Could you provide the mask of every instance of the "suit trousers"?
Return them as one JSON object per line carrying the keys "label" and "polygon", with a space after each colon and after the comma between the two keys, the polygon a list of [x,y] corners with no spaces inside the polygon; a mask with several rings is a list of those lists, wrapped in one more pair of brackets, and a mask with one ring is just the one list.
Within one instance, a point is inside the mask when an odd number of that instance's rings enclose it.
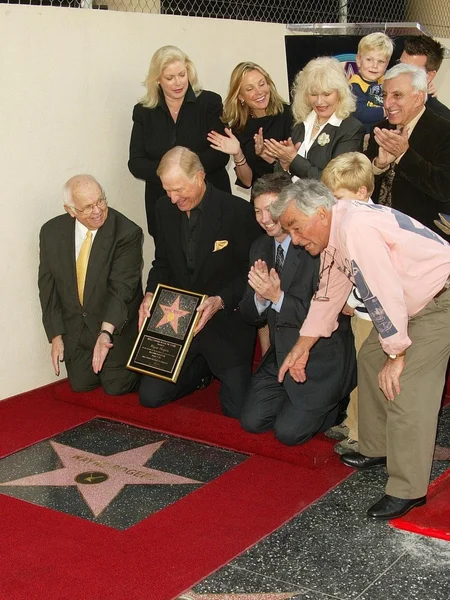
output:
{"label": "suit trousers", "polygon": [[[139,374],[126,369],[123,355],[118,359],[116,355],[114,347],[110,349],[104,362],[102,370],[96,375],[92,368],[92,364],[93,350],[97,339],[85,325],[82,331],[79,342],[72,355],[66,362],[66,367],[70,385],[75,392],[89,391],[98,387],[102,386],[105,392],[110,395],[120,395],[131,392],[136,391],[139,380]],[[117,340],[114,344],[119,344],[121,340]]]}
{"label": "suit trousers", "polygon": [[[358,388],[356,387],[350,394],[350,400],[346,410],[347,410],[347,416],[344,423],[349,429],[348,437],[353,440],[358,441],[359,437],[358,430]],[[365,340],[366,340],[373,328],[373,324],[372,321],[361,318],[356,315],[351,318],[351,326],[353,333],[355,342],[355,346],[357,357]]]}
{"label": "suit trousers", "polygon": [[386,489],[386,494],[405,499],[414,499],[426,495],[432,463],[438,416],[441,402],[450,350],[450,289],[432,300],[414,317],[409,320],[408,333],[412,343],[406,353],[405,367],[400,379],[401,392],[392,402],[387,400],[378,385],[378,374],[385,363],[386,356],[381,347],[376,329],[372,331],[359,353],[358,368],[359,408],[359,440],[360,452],[367,456],[386,456],[389,477]]}
{"label": "suit trousers", "polygon": [[[287,445],[294,445],[306,442],[319,432],[324,431],[335,424],[338,411],[337,401],[330,406],[314,406],[301,402],[293,403],[288,394],[283,383],[278,383],[278,366],[273,347],[272,347],[259,368],[253,375],[248,395],[243,408],[241,418],[241,424],[244,429],[252,433],[259,433],[274,429],[275,436],[281,442]],[[285,377],[290,378],[289,372]],[[295,384],[299,386],[304,384]]]}
{"label": "suit trousers", "polygon": [[210,363],[200,351],[195,337],[187,354],[177,382],[173,383],[150,376],[142,376],[139,392],[140,403],[144,406],[151,408],[159,407],[193,392],[199,387],[205,377],[212,374],[221,382],[219,394],[223,415],[240,419],[241,411],[251,378],[251,364],[247,363],[230,367],[219,367]]}

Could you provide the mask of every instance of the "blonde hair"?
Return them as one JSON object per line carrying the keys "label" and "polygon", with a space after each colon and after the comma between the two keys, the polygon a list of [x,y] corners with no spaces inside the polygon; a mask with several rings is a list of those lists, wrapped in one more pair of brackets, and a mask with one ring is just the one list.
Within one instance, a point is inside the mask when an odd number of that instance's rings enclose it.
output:
{"label": "blonde hair", "polygon": [[147,92],[140,102],[145,108],[152,108],[156,107],[159,101],[159,86],[158,81],[164,69],[172,63],[179,61],[185,65],[189,81],[196,95],[200,94],[202,89],[199,83],[196,69],[194,64],[184,52],[175,46],[169,45],[160,48],[154,53],[151,59],[149,70],[146,78],[143,84],[146,88]]}
{"label": "blonde hair", "polygon": [[329,93],[336,90],[338,94],[338,105],[336,111],[336,116],[341,119],[345,119],[356,110],[356,100],[351,91],[349,83],[344,70],[344,65],[334,58],[330,57],[319,57],[308,62],[306,66],[296,76],[293,87],[293,96],[292,111],[294,116],[295,124],[303,122],[307,116],[312,110],[308,97],[310,94]]}
{"label": "blonde hair", "polygon": [[349,152],[340,155],[331,160],[322,172],[321,181],[333,192],[343,188],[355,193],[357,193],[360,187],[365,186],[369,197],[374,191],[374,178],[371,161],[363,154],[358,152]]}
{"label": "blonde hair", "polygon": [[176,146],[164,154],[159,164],[156,174],[160,177],[174,167],[179,167],[188,178],[193,179],[198,172],[204,172],[204,168],[197,154],[183,146]]}
{"label": "blonde hair", "polygon": [[394,49],[394,44],[391,38],[382,32],[375,32],[362,37],[358,45],[358,55],[366,54],[371,51],[381,51],[388,61],[391,57]]}
{"label": "blonde hair", "polygon": [[266,80],[270,90],[270,98],[266,113],[268,115],[276,115],[283,112],[283,108],[284,100],[278,93],[271,77],[262,67],[255,63],[246,61],[239,63],[233,70],[230,79],[229,90],[226,98],[224,102],[224,109],[222,121],[230,126],[239,130],[244,128],[250,115],[250,110],[247,104],[243,103],[239,100],[239,96],[243,80],[246,74],[253,70],[259,71]]}

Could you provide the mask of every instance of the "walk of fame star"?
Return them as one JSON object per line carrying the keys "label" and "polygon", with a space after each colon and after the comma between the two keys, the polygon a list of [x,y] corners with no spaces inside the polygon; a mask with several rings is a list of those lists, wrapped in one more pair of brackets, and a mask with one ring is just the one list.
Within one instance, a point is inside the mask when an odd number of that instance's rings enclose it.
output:
{"label": "walk of fame star", "polygon": [[214,594],[197,594],[194,592],[190,591],[180,596],[178,600],[288,600],[299,592],[283,593],[236,593]]}
{"label": "walk of fame star", "polygon": [[159,306],[162,310],[164,314],[160,321],[157,323],[156,328],[158,328],[168,323],[170,324],[175,333],[178,333],[178,323],[179,319],[191,313],[188,311],[180,309],[180,296],[178,295],[172,304],[169,306],[161,304]]}
{"label": "walk of fame star", "polygon": [[95,517],[99,516],[126,485],[191,484],[198,484],[202,482],[159,470],[142,466],[161,448],[165,441],[155,442],[129,450],[105,456],[85,451],[56,442],[50,441],[52,447],[65,467],[56,470],[1,483],[0,486],[76,486]]}

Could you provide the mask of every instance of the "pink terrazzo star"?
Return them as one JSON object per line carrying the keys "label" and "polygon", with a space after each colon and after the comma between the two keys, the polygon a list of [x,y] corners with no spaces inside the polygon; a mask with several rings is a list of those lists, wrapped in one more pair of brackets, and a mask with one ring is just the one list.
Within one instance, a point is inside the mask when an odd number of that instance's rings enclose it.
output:
{"label": "pink terrazzo star", "polygon": [[50,441],[51,445],[59,457],[64,466],[63,468],[2,483],[0,486],[76,486],[96,518],[101,513],[119,493],[125,485],[192,484],[197,484],[202,482],[142,466],[156,453],[165,442],[163,441],[149,444],[130,450],[106,456],[95,454],[62,444]]}
{"label": "pink terrazzo star", "polygon": [[295,595],[299,592],[283,593],[258,593],[248,594],[244,593],[208,594],[198,594],[190,591],[180,596],[178,600],[286,600],[293,597]]}
{"label": "pink terrazzo star", "polygon": [[169,306],[161,304],[159,306],[162,310],[164,314],[160,321],[157,323],[156,328],[158,328],[168,323],[170,324],[175,333],[178,333],[178,323],[179,319],[186,315],[190,314],[190,312],[185,310],[180,309],[180,296],[177,296],[173,303]]}

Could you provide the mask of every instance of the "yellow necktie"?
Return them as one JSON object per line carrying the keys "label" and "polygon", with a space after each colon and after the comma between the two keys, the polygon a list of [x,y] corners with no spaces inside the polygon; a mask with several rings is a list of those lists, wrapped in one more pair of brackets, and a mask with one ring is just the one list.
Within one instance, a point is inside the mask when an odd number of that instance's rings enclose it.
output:
{"label": "yellow necktie", "polygon": [[81,304],[83,304],[83,300],[86,276],[90,253],[92,241],[92,232],[88,230],[85,238],[82,244],[76,263],[76,269],[78,292],[79,299]]}

